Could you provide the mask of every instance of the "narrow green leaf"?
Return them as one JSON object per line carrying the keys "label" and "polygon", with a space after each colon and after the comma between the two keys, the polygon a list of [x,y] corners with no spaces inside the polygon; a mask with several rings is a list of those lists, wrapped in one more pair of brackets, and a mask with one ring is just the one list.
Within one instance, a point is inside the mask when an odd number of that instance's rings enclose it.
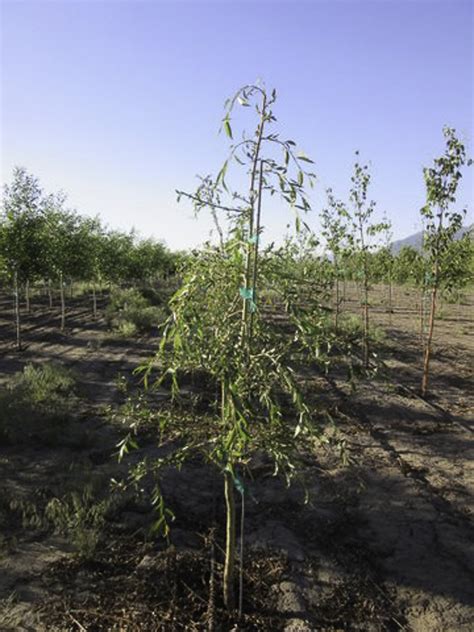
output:
{"label": "narrow green leaf", "polygon": [[227,117],[223,122],[225,131],[228,137],[232,139],[233,138],[232,133],[232,131],[229,119]]}
{"label": "narrow green leaf", "polygon": [[314,161],[309,158],[305,155],[300,153],[300,154],[297,155],[298,159],[302,161],[314,164]]}

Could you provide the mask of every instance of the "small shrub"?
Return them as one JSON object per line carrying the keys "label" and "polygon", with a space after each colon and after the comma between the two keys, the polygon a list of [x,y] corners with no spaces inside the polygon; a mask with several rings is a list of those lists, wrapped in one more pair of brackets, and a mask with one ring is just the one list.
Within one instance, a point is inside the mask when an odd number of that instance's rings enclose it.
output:
{"label": "small shrub", "polygon": [[96,500],[92,487],[88,485],[81,492],[73,491],[61,498],[54,498],[50,500],[45,509],[45,518],[56,531],[69,537],[81,557],[88,559],[92,558],[100,539],[110,504],[110,499]]}
{"label": "small shrub", "polygon": [[132,337],[138,333],[137,326],[132,322],[127,320],[119,322],[116,326],[116,330],[119,335],[125,337]]}
{"label": "small shrub", "polygon": [[106,311],[106,318],[109,326],[122,336],[129,336],[150,331],[164,321],[166,314],[164,308],[153,305],[150,305],[150,300],[136,289],[117,289],[112,292],[111,299]]}
{"label": "small shrub", "polygon": [[29,364],[19,373],[12,377],[0,395],[0,439],[10,443],[24,443],[34,441],[49,444],[56,443],[69,420],[74,406],[77,402],[74,392],[74,379],[70,371],[58,365],[52,364],[47,364],[37,367]]}
{"label": "small shrub", "polygon": [[45,364],[37,368],[32,364],[27,364],[22,373],[17,374],[12,381],[12,386],[17,392],[22,391],[34,405],[53,405],[63,403],[64,397],[70,394],[74,385],[74,379],[71,372],[67,369],[57,364]]}

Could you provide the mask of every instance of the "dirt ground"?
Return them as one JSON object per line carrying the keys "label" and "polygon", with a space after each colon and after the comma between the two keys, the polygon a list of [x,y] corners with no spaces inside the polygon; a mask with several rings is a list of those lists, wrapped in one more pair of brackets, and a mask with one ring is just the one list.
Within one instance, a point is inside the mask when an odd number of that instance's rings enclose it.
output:
{"label": "dirt ground", "polygon": [[[417,394],[421,377],[417,295],[412,289],[395,288],[393,315],[382,304],[385,288],[373,292],[373,322],[382,332],[376,350],[384,364],[376,378],[360,382],[355,394],[341,375],[304,371],[300,377],[312,387],[315,399],[325,400],[337,413],[337,424],[347,443],[351,463],[345,465],[331,451],[304,453],[305,477],[311,501],[305,504],[301,486],[286,488],[257,454],[248,483],[245,530],[244,616],[239,620],[226,614],[212,588],[221,571],[222,523],[220,480],[199,462],[192,462],[179,473],[167,471],[162,487],[176,515],[170,543],[144,535],[153,518],[149,508],[130,496],[120,504],[92,561],[79,558],[68,538],[6,521],[3,546],[0,550],[0,631],[211,630],[361,631],[466,632],[474,629],[473,429],[474,425],[474,296],[461,306],[444,304],[436,324],[430,398],[423,400]],[[92,320],[88,301],[79,297],[69,307],[67,332],[58,333],[58,316],[37,300],[25,327],[26,349],[19,354],[12,347],[11,306],[5,298],[0,305],[0,380],[4,380],[30,362],[61,361],[77,374],[81,403],[76,415],[81,439],[75,443],[53,447],[0,446],[0,492],[6,504],[10,498],[35,499],[60,493],[79,480],[96,480],[105,490],[111,478],[125,475],[127,464],[118,464],[115,453],[124,429],[104,416],[104,408],[121,402],[116,376],[128,375],[150,355],[158,341],[153,336],[124,340],[108,335],[104,319]],[[156,454],[155,442],[150,438],[140,445],[139,454]],[[352,287],[344,308],[356,312],[356,294]]]}

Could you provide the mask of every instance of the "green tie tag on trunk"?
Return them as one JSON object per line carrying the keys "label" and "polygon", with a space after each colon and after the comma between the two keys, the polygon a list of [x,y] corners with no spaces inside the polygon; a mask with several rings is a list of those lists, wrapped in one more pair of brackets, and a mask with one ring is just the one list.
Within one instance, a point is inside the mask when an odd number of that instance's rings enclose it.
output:
{"label": "green tie tag on trunk", "polygon": [[254,300],[254,289],[252,288],[246,288],[242,287],[239,291],[240,292],[240,296],[245,300],[249,301],[249,308],[252,313],[256,311],[257,307],[257,306]]}
{"label": "green tie tag on trunk", "polygon": [[257,245],[258,243],[258,234],[255,234],[251,236],[248,241],[249,244],[253,244]]}
{"label": "green tie tag on trunk", "polygon": [[233,479],[234,485],[237,491],[243,496],[245,492],[245,488],[243,483],[241,480],[238,476],[234,476]]}
{"label": "green tie tag on trunk", "polygon": [[253,288],[247,288],[243,287],[239,289],[240,295],[244,300],[253,300],[254,296],[254,292]]}

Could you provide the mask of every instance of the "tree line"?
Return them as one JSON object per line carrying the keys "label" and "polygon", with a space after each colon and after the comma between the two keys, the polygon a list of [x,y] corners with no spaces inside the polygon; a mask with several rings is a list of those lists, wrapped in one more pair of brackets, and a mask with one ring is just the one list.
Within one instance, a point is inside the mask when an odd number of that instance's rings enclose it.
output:
{"label": "tree line", "polygon": [[23,168],[17,166],[13,172],[12,181],[4,187],[0,217],[0,281],[4,287],[12,288],[14,299],[17,348],[21,348],[21,312],[20,305],[23,296],[26,312],[30,311],[32,285],[41,284],[49,298],[49,304],[52,309],[54,295],[58,295],[61,309],[60,327],[64,330],[66,322],[66,287],[75,282],[85,282],[90,289],[93,316],[97,316],[97,290],[111,284],[136,284],[151,283],[158,278],[168,277],[175,269],[181,254],[171,252],[162,242],[151,239],[139,239],[134,230],[128,233],[106,228],[98,217],[86,217],[67,207],[67,199],[63,193],[45,193],[36,177]]}

